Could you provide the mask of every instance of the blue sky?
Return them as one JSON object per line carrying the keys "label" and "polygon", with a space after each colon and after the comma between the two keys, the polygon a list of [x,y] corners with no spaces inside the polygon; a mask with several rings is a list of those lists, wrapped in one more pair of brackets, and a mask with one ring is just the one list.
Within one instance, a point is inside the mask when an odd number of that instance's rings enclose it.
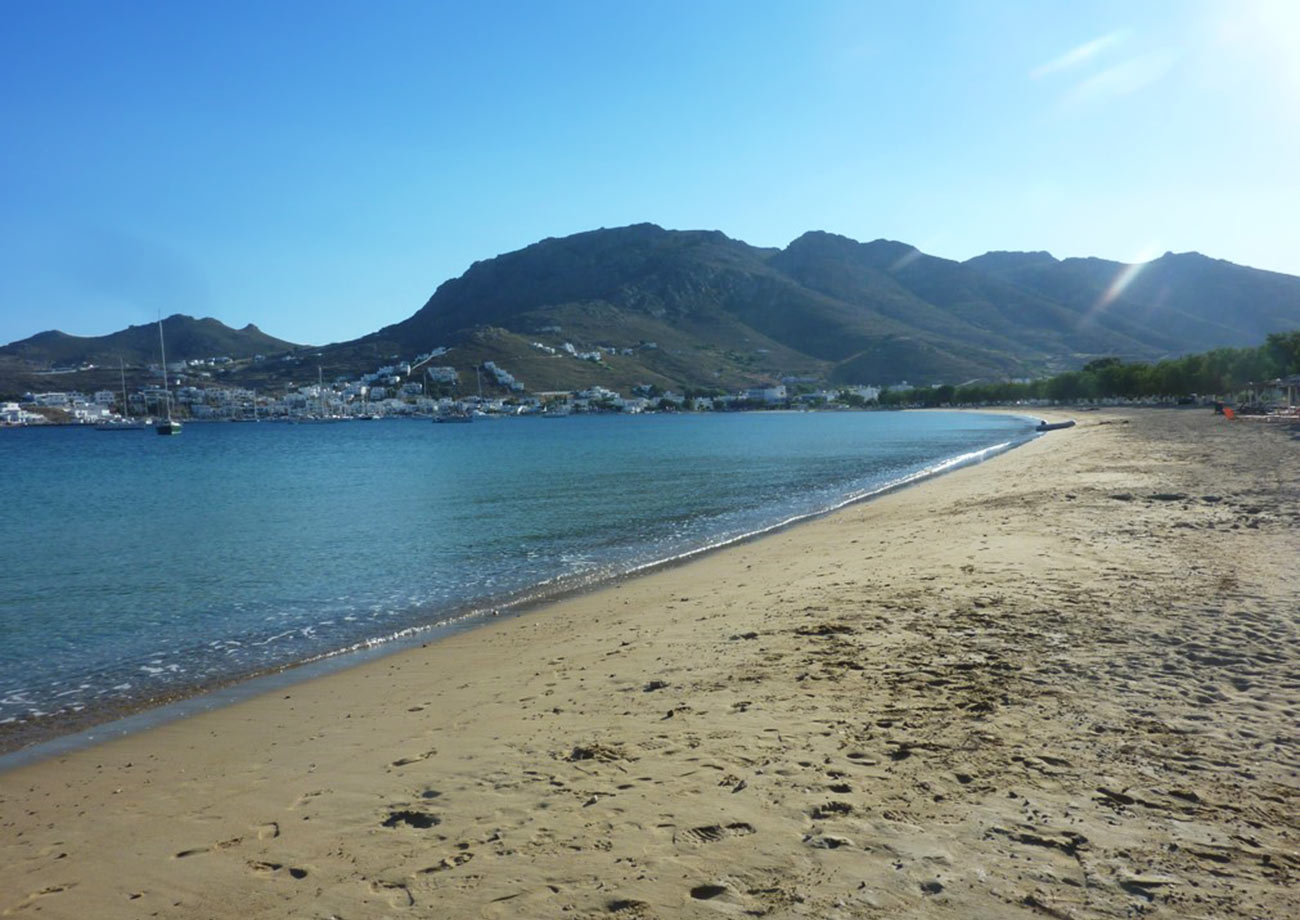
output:
{"label": "blue sky", "polygon": [[1047,249],[1059,257],[1094,255],[1128,262],[1186,250],[1300,275],[1300,2],[1255,2],[865,2],[447,2],[87,2],[16,0],[6,5],[0,53],[0,343],[52,329],[97,336],[175,312],[258,326],[272,335],[312,345],[350,339],[410,316],[442,282],[481,260],[547,237],[648,220],[673,229],[715,229],[755,245],[782,246],[808,229],[909,242],[934,255],[961,260],[994,249]]}

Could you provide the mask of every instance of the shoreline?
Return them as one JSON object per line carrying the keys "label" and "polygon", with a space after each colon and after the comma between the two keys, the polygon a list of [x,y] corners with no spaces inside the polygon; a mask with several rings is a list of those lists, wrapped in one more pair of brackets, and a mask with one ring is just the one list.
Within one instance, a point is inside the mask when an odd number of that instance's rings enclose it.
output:
{"label": "shoreline", "polygon": [[[440,612],[440,618],[404,628],[393,634],[373,637],[298,661],[185,687],[148,698],[108,704],[81,712],[56,712],[36,720],[0,723],[0,773],[133,733],[352,667],[373,658],[397,653],[489,624],[501,616],[521,616],[553,603],[660,571],[833,514],[845,508],[908,488],[1020,447],[1040,436],[1032,433],[1021,439],[947,458],[879,486],[850,494],[830,506],[806,512],[675,555],[603,575],[560,576],[502,595]],[[918,411],[967,411],[974,414],[1003,415],[1033,421],[1042,417],[1014,410],[945,410]]]}
{"label": "shoreline", "polygon": [[751,914],[810,917],[1279,916],[1300,912],[1291,879],[1300,872],[1295,681],[1300,460],[1284,433],[1189,412],[1104,412],[993,459],[737,546],[262,696],[0,776],[0,915],[36,908],[51,916],[365,917],[392,910],[426,916],[635,918]]}

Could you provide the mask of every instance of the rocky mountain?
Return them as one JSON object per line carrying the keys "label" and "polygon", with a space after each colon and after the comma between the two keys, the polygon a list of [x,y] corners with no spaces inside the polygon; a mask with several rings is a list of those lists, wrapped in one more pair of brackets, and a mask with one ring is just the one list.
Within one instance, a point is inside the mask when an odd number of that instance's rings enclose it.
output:
{"label": "rocky mountain", "polygon": [[1300,327],[1300,278],[1241,266],[1195,253],[1168,253],[1139,267],[1095,258],[1055,259],[1046,253],[987,253],[963,263],[995,277],[1058,302],[1091,326],[1124,324],[1135,339],[1152,344],[1163,352],[1184,353],[1208,350],[1216,347],[1257,345],[1270,333]]}
{"label": "rocky mountain", "polygon": [[[823,232],[808,232],[781,250],[757,248],[712,231],[673,231],[642,224],[548,240],[473,265],[463,276],[444,283],[413,317],[361,339],[357,344],[411,351],[437,344],[459,344],[537,365],[520,341],[552,331],[583,344],[621,346],[668,342],[680,366],[668,369],[663,347],[656,353],[633,349],[630,371],[696,385],[809,374],[840,382],[958,382],[973,378],[1030,375],[1077,367],[1099,355],[1151,360],[1220,346],[1258,344],[1268,332],[1300,327],[1300,278],[1247,268],[1195,254],[1167,255],[1139,269],[1099,259],[1057,259],[1046,253],[992,253],[962,262],[929,256],[904,243],[882,240],[866,243]],[[489,329],[495,345],[482,340]]]}
{"label": "rocky mountain", "polygon": [[[1268,333],[1300,328],[1300,279],[1192,254],[1168,254],[1138,267],[1092,258],[1059,260],[1045,252],[993,252],[962,262],[930,256],[904,243],[882,240],[865,243],[825,232],[807,232],[782,249],[754,247],[715,231],[676,231],[640,224],[549,239],[472,265],[462,276],[446,281],[410,318],[353,341],[295,353],[291,360],[248,365],[259,387],[316,377],[318,363],[328,376],[356,373],[444,346],[452,350],[437,362],[456,366],[464,382],[475,381],[475,366],[491,359],[525,382],[530,391],[570,389],[599,384],[621,390],[640,383],[665,387],[732,388],[791,376],[839,383],[916,384],[1038,375],[1077,367],[1097,357],[1150,360],[1220,347],[1259,344]],[[47,332],[0,349],[0,364],[22,360],[27,366],[156,361],[157,327],[149,324],[93,340]],[[266,336],[252,326],[233,331],[214,320],[166,319],[168,359],[225,355],[235,358],[291,352],[297,347]]]}

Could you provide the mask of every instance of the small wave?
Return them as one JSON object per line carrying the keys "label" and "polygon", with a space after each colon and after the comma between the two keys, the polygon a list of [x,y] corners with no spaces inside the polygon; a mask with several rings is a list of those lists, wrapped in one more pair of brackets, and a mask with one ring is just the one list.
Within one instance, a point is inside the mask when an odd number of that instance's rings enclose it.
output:
{"label": "small wave", "polygon": [[252,644],[256,646],[265,646],[283,639],[294,636],[298,630],[288,630],[253,643]]}
{"label": "small wave", "polygon": [[986,448],[952,457],[911,473],[870,488],[859,490],[837,501],[816,509],[792,515],[781,520],[746,532],[735,534],[671,556],[642,563],[628,569],[626,574],[635,574],[676,563],[741,542],[781,530],[796,524],[829,514],[847,507],[961,467],[982,461],[1012,448],[1018,443],[1009,441]]}

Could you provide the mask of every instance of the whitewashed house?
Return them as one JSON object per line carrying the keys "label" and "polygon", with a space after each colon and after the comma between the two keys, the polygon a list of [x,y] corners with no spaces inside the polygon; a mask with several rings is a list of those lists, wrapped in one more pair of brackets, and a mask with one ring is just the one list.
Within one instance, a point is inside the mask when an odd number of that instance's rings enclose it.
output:
{"label": "whitewashed house", "polygon": [[747,389],[744,394],[745,399],[771,404],[782,402],[787,398],[787,390],[784,384],[768,387],[756,387]]}

